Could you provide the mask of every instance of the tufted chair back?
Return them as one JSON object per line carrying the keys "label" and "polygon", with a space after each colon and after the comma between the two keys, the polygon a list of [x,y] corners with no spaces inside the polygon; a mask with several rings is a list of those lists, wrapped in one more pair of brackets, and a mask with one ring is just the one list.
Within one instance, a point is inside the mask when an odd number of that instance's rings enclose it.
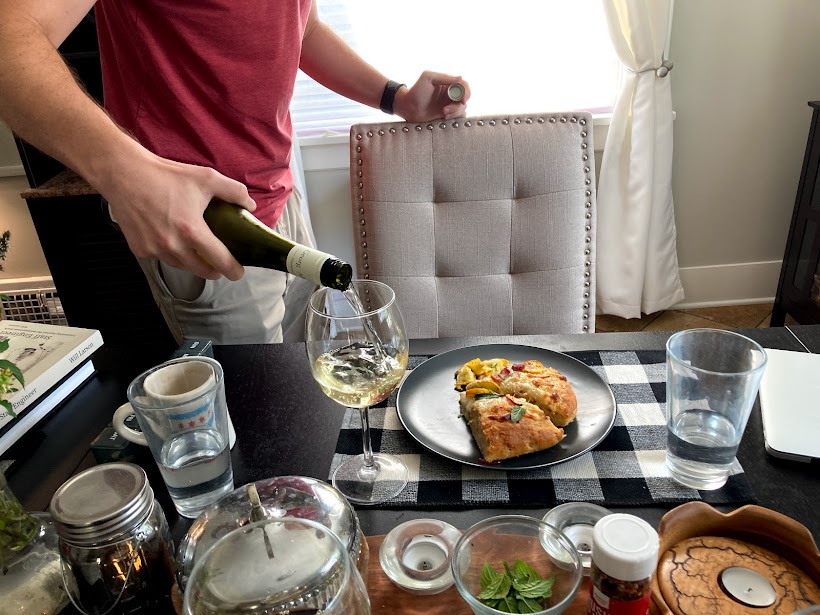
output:
{"label": "tufted chair back", "polygon": [[592,123],[589,113],[569,113],[474,117],[426,123],[359,124],[351,127],[350,147],[352,200],[357,273],[360,278],[380,280],[394,289],[410,338],[594,332],[595,304],[595,233],[596,211]]}

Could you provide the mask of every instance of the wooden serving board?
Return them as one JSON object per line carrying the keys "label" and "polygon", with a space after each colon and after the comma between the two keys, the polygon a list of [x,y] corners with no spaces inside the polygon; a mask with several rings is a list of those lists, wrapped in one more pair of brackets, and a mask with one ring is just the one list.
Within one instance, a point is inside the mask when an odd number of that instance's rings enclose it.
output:
{"label": "wooden serving board", "polygon": [[[366,537],[370,554],[367,573],[368,577],[366,581],[371,604],[371,615],[473,615],[470,608],[453,585],[440,594],[426,596],[411,594],[393,584],[382,569],[379,560],[379,550],[385,535]],[[590,583],[589,578],[584,578],[575,600],[565,612],[566,615],[586,615]],[[175,583],[172,593],[174,607],[178,615],[182,613],[182,601]],[[660,615],[653,604],[650,609],[650,615]]]}
{"label": "wooden serving board", "polygon": [[[379,550],[385,536],[372,536],[367,538],[370,551],[370,558],[368,566],[368,591],[370,598],[372,615],[472,615],[471,609],[453,586],[439,594],[427,596],[416,595],[405,591],[393,584],[383,571],[379,562]],[[589,592],[589,578],[584,578],[582,585],[572,604],[564,613],[568,615],[586,615],[586,610]],[[655,614],[654,608],[650,613]]]}

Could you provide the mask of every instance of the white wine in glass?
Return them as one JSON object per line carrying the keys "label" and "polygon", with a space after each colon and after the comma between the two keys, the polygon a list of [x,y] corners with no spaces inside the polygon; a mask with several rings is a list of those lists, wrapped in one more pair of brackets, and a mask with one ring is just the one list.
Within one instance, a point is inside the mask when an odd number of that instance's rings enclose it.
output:
{"label": "white wine in glass", "polygon": [[408,470],[397,456],[372,452],[369,424],[369,408],[387,398],[402,380],[408,362],[408,343],[402,318],[392,289],[377,281],[355,280],[345,292],[321,287],[310,298],[306,324],[306,347],[314,378],[327,396],[345,406],[359,409],[362,423],[363,454],[349,459],[337,468],[332,478],[332,484],[352,502],[360,504],[376,504],[395,497],[406,486]]}

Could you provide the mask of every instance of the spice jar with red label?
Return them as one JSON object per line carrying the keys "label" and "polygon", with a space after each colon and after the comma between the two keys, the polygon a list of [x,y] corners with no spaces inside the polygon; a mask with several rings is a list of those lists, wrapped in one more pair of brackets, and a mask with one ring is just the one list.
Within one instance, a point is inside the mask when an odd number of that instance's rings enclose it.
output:
{"label": "spice jar with red label", "polygon": [[659,542],[658,534],[649,524],[636,516],[624,514],[611,514],[599,520],[594,528],[593,537],[590,596],[587,611],[587,615],[648,615],[651,589],[650,582],[657,565]]}

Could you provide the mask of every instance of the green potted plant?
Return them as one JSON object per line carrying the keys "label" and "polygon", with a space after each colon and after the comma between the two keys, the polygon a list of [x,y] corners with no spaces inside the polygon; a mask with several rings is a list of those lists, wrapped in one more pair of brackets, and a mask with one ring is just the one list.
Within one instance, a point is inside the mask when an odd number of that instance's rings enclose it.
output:
{"label": "green potted plant", "polygon": [[25,548],[39,532],[41,527],[40,521],[25,511],[20,503],[10,490],[1,472],[0,475],[0,576],[4,576],[8,573],[9,565],[16,558],[16,554]]}
{"label": "green potted plant", "polygon": [[[1,472],[0,474],[0,574],[6,575],[9,563],[17,552],[24,548],[34,537],[40,528],[40,524],[38,520],[25,512],[19,502],[10,491]],[[13,417],[13,408],[7,398],[24,385],[24,378],[18,367],[8,359],[0,359],[0,405]],[[4,269],[2,261],[6,260],[11,234],[7,229],[0,236],[0,272]],[[0,344],[0,356],[9,348],[9,339],[1,339]],[[0,293],[0,321],[6,317],[2,301],[8,297]]]}
{"label": "green potted plant", "polygon": [[[10,230],[5,230],[0,237],[0,261],[5,260],[8,252],[11,235]],[[0,263],[0,271],[4,271],[4,267],[2,263]]]}
{"label": "green potted plant", "polygon": [[[20,387],[24,386],[24,379],[22,373],[15,364],[8,360],[4,359],[0,359],[0,407],[4,408],[13,418],[15,416],[12,406],[8,399],[12,394],[18,391]],[[0,237],[0,271],[5,270],[2,261],[6,259],[9,249],[11,234],[10,230],[5,230]],[[2,301],[8,299],[7,295],[0,294],[0,321],[6,318]],[[9,348],[9,340],[0,340],[0,356]]]}
{"label": "green potted plant", "polygon": [[[8,412],[10,416],[14,417],[13,407],[8,399],[13,393],[19,391],[20,387],[24,386],[24,378],[20,369],[12,362],[6,359],[0,358],[0,406]],[[5,231],[0,237],[0,261],[5,260],[9,245],[10,235],[10,231]],[[6,295],[0,294],[0,321],[4,320],[5,314],[3,304],[3,300],[9,299]],[[0,356],[9,348],[9,339],[0,339]],[[4,270],[1,262],[0,264],[0,271]]]}
{"label": "green potted plant", "polygon": [[[27,513],[9,487],[1,470],[0,472],[0,595],[4,606],[11,606],[15,613],[35,615],[57,615],[69,602],[63,583],[57,537],[51,518],[47,513]],[[22,371],[11,361],[0,358],[0,406],[14,418],[13,408],[8,398],[25,385]],[[10,231],[0,233],[0,272],[9,249]],[[0,321],[5,319],[4,301],[9,298],[0,293]],[[8,339],[0,339],[0,356],[4,353],[10,345]]]}
{"label": "green potted plant", "polygon": [[[18,388],[24,386],[24,378],[20,369],[12,362],[6,359],[0,359],[0,407],[4,408],[13,418],[15,416],[11,402],[7,399],[14,393],[20,390]],[[9,348],[9,339],[0,340],[0,355]],[[2,307],[0,307],[0,316],[2,316]],[[1,294],[0,298],[4,298]]]}
{"label": "green potted plant", "polygon": [[0,594],[2,598],[0,612],[12,612],[22,615],[58,615],[69,602],[62,574],[57,534],[51,517],[46,513],[28,513],[11,491],[1,471],[0,473]]}

